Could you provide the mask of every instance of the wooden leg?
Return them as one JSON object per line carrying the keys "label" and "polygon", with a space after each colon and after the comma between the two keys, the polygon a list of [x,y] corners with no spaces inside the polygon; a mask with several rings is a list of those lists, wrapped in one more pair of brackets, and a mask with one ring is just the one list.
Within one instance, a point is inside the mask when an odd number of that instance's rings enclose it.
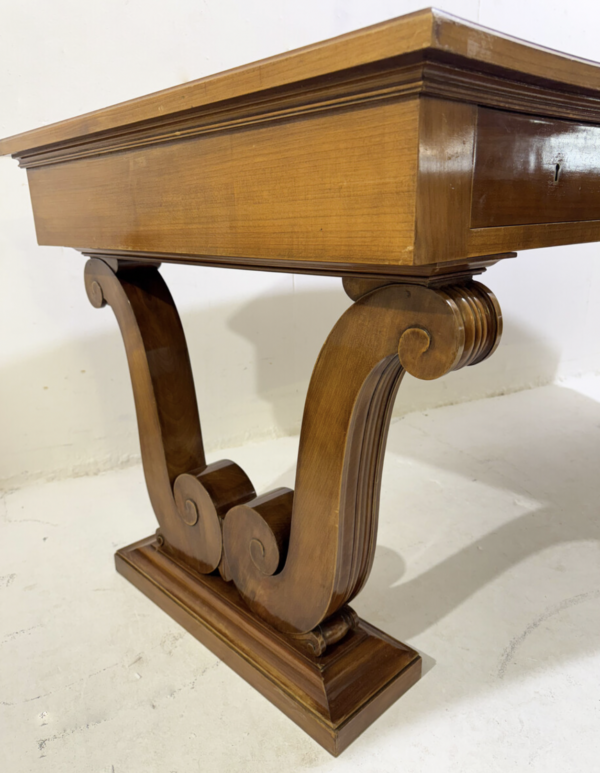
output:
{"label": "wooden leg", "polygon": [[93,258],[85,266],[85,285],[91,303],[98,308],[108,304],[112,307],[120,327],[126,349],[134,395],[145,478],[151,502],[159,524],[159,538],[165,551],[200,573],[211,572],[218,568],[227,573],[223,561],[221,526],[223,516],[234,505],[254,498],[255,492],[251,482],[238,465],[228,460],[206,464],[191,368],[182,326],[172,298],[156,267],[118,261],[106,262]]}
{"label": "wooden leg", "polygon": [[[471,282],[439,289],[396,284],[378,288],[364,295],[339,319],[319,355],[308,391],[301,432],[293,510],[289,514],[290,531],[289,542],[278,537],[269,544],[288,543],[284,564],[278,555],[271,562],[267,535],[271,527],[254,500],[230,510],[224,522],[225,551],[234,581],[246,603],[273,626],[291,634],[308,633],[358,594],[370,573],[375,546],[382,465],[392,407],[404,370],[421,379],[433,379],[489,356],[499,341],[499,309],[492,294],[479,283]],[[281,516],[276,527],[281,531]]]}
{"label": "wooden leg", "polygon": [[91,301],[97,308],[107,303],[113,308],[123,335],[133,384],[145,476],[159,526],[157,535],[117,552],[117,569],[334,754],[338,754],[421,676],[420,655],[359,619],[348,605],[367,581],[374,555],[383,457],[393,402],[404,371],[426,380],[480,361],[493,353],[501,335],[501,314],[494,296],[482,285],[462,276],[437,287],[402,284],[381,285],[368,281],[344,284],[355,303],[338,321],[321,351],[310,383],[302,426],[295,490],[279,489],[257,497],[245,472],[229,459],[206,466],[190,365],[181,325],[173,301],[156,267],[90,260],[86,267],[86,287]]}

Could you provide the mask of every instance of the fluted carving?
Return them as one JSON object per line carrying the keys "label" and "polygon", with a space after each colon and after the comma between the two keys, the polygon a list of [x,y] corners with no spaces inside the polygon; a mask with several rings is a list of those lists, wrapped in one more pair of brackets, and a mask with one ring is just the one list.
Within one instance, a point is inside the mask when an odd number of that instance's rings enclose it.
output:
{"label": "fluted carving", "polygon": [[302,425],[297,475],[285,563],[256,561],[257,543],[262,545],[268,528],[257,507],[235,508],[226,515],[223,529],[225,556],[237,588],[249,606],[278,629],[296,635],[312,631],[351,600],[363,586],[373,565],[382,467],[391,410],[404,371],[422,379],[434,379],[463,366],[478,363],[493,353],[501,335],[501,315],[495,296],[481,284],[468,281],[436,288],[396,284],[377,288],[362,296],[338,321],[320,353],[310,383]]}
{"label": "fluted carving", "polygon": [[219,571],[225,581],[233,580],[243,599],[256,614],[318,655],[350,630],[355,618],[347,606],[365,584],[372,566],[376,538],[382,468],[391,411],[404,371],[422,379],[433,379],[490,356],[501,334],[501,313],[492,292],[472,279],[436,287],[402,284],[355,283],[352,289],[357,301],[337,322],[319,355],[309,387],[302,426],[295,490],[277,489],[257,497],[250,479],[238,465],[228,459],[206,465],[190,363],[182,327],[174,303],[156,267],[124,263],[113,266],[94,258],[86,265],[85,278],[89,299],[96,308],[107,303],[113,308],[122,332],[131,373],[146,483],[159,524],[161,549],[201,574]]}

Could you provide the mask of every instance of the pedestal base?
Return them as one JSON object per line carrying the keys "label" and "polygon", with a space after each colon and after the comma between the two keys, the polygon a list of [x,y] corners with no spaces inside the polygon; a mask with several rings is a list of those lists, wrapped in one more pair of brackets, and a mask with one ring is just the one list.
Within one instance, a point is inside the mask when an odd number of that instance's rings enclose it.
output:
{"label": "pedestal base", "polygon": [[362,620],[338,643],[330,647],[323,656],[316,658],[255,616],[243,602],[233,584],[224,582],[219,576],[193,574],[161,550],[154,536],[117,551],[115,558],[117,570],[133,584],[260,692],[332,754],[336,756],[420,678],[421,658],[417,653]]}

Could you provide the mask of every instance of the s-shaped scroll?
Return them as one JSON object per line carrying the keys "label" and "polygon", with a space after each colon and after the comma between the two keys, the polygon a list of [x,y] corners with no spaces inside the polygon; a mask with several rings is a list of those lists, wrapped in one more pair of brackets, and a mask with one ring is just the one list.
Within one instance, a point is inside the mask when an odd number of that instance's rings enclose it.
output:
{"label": "s-shaped scroll", "polygon": [[393,284],[368,292],[345,312],[333,329],[319,355],[309,387],[302,424],[295,491],[286,511],[280,496],[273,497],[279,508],[275,514],[264,506],[270,495],[234,508],[226,515],[223,528],[225,554],[236,586],[250,608],[279,630],[295,635],[310,632],[335,613],[357,595],[369,576],[375,549],[382,469],[387,433],[396,392],[405,371],[418,378],[430,380],[467,365],[473,365],[492,355],[501,336],[501,313],[494,295],[482,284],[469,280],[433,288],[417,285]]}
{"label": "s-shaped scroll", "polygon": [[97,309],[109,303],[115,313],[125,345],[134,395],[144,472],[150,499],[159,524],[159,533],[165,551],[200,573],[210,573],[218,568],[224,578],[229,579],[222,549],[222,519],[230,508],[255,497],[253,485],[242,469],[232,461],[222,460],[210,465],[206,463],[191,367],[185,337],[174,302],[156,266],[124,261],[91,259],[85,266],[85,286],[90,301]]}

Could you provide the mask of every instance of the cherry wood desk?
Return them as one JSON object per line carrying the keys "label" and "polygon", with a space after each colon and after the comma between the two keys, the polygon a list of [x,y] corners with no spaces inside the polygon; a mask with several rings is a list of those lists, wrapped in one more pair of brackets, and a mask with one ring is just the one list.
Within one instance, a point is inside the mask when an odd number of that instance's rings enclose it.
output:
{"label": "cherry wood desk", "polygon": [[[473,278],[514,250],[600,240],[600,66],[519,42],[429,9],[329,41],[0,141],[0,153],[13,155],[27,171],[39,244],[71,246],[88,256],[84,284],[93,306],[111,305],[123,335],[135,399],[145,477],[159,527],[156,534],[116,552],[116,569],[335,755],[339,753],[420,677],[420,655],[358,618],[349,605],[368,579],[375,548],[382,465],[391,409],[404,372],[429,380],[491,356],[500,339],[503,318],[493,293]],[[245,472],[231,460],[206,463],[187,347],[176,308],[158,269],[161,262],[335,275],[355,302],[330,332],[312,373],[303,420],[295,488],[257,493]]]}

